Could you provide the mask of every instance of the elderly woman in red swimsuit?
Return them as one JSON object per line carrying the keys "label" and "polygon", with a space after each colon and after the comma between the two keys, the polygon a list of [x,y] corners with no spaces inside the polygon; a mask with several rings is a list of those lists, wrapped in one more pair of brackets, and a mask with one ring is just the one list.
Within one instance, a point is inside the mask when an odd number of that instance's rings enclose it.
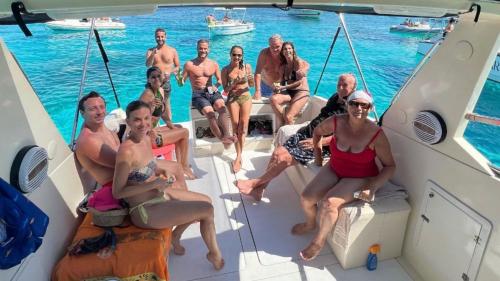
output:
{"label": "elderly woman in red swimsuit", "polygon": [[[322,166],[321,139],[323,135],[334,134],[330,143],[331,159],[306,187],[301,196],[301,203],[306,216],[306,222],[293,225],[292,233],[298,235],[315,230],[317,210],[319,207],[319,229],[315,236],[308,246],[299,253],[304,260],[310,260],[316,257],[324,245],[328,234],[332,229],[338,217],[339,210],[345,204],[355,200],[353,193],[360,191],[360,199],[367,201],[373,200],[376,190],[385,184],[392,176],[395,170],[395,164],[388,139],[381,128],[367,117],[373,103],[372,97],[364,91],[356,91],[348,97],[347,115],[334,116],[326,119],[315,128],[313,138],[316,164]],[[380,159],[381,167],[380,171],[375,162],[375,158]]]}

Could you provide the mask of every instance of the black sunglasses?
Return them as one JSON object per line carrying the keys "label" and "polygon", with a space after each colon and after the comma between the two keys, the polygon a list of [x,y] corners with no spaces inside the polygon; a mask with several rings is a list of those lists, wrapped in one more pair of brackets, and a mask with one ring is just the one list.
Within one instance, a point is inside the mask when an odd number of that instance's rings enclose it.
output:
{"label": "black sunglasses", "polygon": [[241,57],[244,55],[240,54],[233,54],[235,53],[231,54],[233,57]]}
{"label": "black sunglasses", "polygon": [[348,104],[349,106],[358,107],[358,106],[362,108],[363,109],[370,109],[371,105],[372,104],[366,103],[353,101],[349,101]]}

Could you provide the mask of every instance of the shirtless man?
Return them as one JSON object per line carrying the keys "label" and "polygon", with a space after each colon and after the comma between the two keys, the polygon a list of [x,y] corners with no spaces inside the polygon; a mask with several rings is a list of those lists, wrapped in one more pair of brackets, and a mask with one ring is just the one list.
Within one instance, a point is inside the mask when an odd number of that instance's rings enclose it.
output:
{"label": "shirtless man", "polygon": [[[147,50],[146,57],[146,67],[156,66],[160,69],[164,76],[163,83],[163,87],[165,95],[163,100],[165,109],[170,109],[170,101],[171,87],[170,78],[171,74],[176,74],[179,70],[180,63],[178,54],[175,48],[167,45],[166,42],[167,35],[165,30],[161,28],[157,28],[155,32],[155,38],[158,45]],[[166,124],[170,126],[172,118],[171,114],[171,110],[163,110],[162,118]]]}
{"label": "shirtless man", "polygon": [[276,34],[269,38],[269,47],[262,50],[259,54],[254,77],[255,81],[255,90],[254,99],[260,100],[261,96],[268,97],[272,95],[273,91],[273,83],[281,81],[280,71],[281,61],[280,54],[283,41],[280,35]]}
{"label": "shirtless man", "polygon": [[[112,187],[116,156],[120,143],[117,134],[109,130],[104,124],[104,118],[106,115],[106,107],[104,99],[96,92],[92,91],[80,99],[78,107],[83,117],[84,121],[81,131],[76,141],[75,152],[77,159],[81,165],[102,187],[107,186]],[[172,161],[157,160],[159,167],[171,173],[175,176],[176,180],[172,186],[176,188],[187,190],[187,186],[184,177],[184,172],[181,165]],[[183,254],[185,250],[180,243],[181,235],[188,226],[177,226],[173,233],[172,242],[174,253],[179,254]]]}
{"label": "shirtless man", "polygon": [[[221,78],[221,73],[218,63],[208,58],[209,50],[209,42],[204,39],[200,39],[197,43],[197,57],[187,62],[184,66],[183,77],[183,81],[189,78],[192,89],[192,105],[208,118],[210,127],[213,135],[220,139],[227,149],[234,141],[234,137],[230,136],[229,127],[229,120],[225,104],[221,94],[218,88],[222,85]],[[216,82],[214,85],[211,78],[215,76]],[[215,111],[219,114],[216,120]]]}

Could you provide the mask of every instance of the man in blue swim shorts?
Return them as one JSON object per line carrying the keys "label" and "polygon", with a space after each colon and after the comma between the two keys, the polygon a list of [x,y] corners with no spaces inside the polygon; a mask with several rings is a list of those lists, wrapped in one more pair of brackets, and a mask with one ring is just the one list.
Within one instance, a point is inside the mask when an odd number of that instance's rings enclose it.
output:
{"label": "man in blue swim shorts", "polygon": [[[220,139],[227,149],[234,141],[229,128],[229,116],[222,96],[218,88],[222,85],[221,80],[221,72],[219,66],[215,61],[208,58],[209,50],[209,41],[201,38],[197,43],[197,57],[189,61],[184,65],[183,78],[184,82],[189,77],[192,89],[192,105],[208,118],[210,127],[213,135]],[[216,83],[214,85],[211,78],[215,76]],[[215,112],[219,113],[217,119]]]}
{"label": "man in blue swim shorts", "polygon": [[280,71],[281,61],[280,54],[283,41],[280,35],[276,34],[269,38],[269,47],[262,50],[259,54],[254,77],[255,81],[255,90],[254,99],[259,99],[263,96],[264,97],[270,97],[273,93],[273,83],[281,81]]}

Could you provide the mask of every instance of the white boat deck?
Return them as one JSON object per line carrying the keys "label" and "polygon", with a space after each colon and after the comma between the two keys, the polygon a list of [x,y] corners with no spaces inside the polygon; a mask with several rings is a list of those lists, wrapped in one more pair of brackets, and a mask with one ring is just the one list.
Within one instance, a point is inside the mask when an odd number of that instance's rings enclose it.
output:
{"label": "white boat deck", "polygon": [[182,242],[186,249],[185,256],[177,256],[170,252],[169,266],[171,281],[201,280],[302,280],[335,280],[412,281],[410,277],[395,259],[380,261],[377,270],[369,271],[363,267],[344,271],[327,245],[318,257],[310,262],[303,262],[298,255],[299,251],[306,246],[313,235],[295,236],[290,233],[290,229],[293,224],[303,220],[303,214],[300,207],[299,196],[292,187],[288,178],[284,173],[271,182],[261,202],[257,202],[240,194],[233,183],[238,178],[253,177],[263,172],[271,152],[253,151],[244,151],[243,169],[235,175],[230,171],[230,162],[235,156],[229,153],[193,159],[193,167],[200,179],[188,182],[189,190],[205,193],[212,198],[215,209],[215,216],[218,241],[226,263],[224,268],[217,273],[205,258],[207,250],[199,233],[199,223],[189,227],[183,237]]}

